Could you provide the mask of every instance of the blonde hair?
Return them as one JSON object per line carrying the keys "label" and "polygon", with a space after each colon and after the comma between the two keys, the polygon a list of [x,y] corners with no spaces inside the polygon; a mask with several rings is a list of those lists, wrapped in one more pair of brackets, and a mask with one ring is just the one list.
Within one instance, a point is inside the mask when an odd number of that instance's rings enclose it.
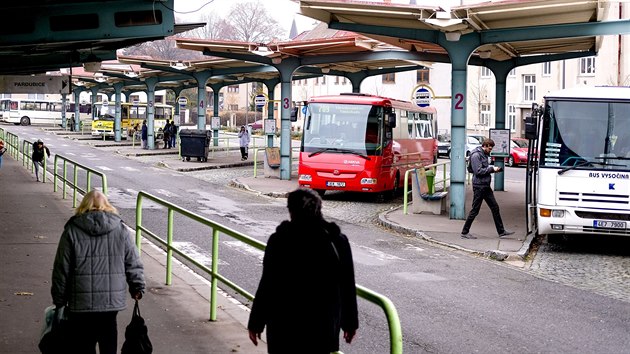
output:
{"label": "blonde hair", "polygon": [[86,213],[90,211],[100,211],[109,212],[119,214],[116,208],[110,204],[106,196],[101,192],[96,190],[92,190],[85,195],[80,204],[76,209],[75,215],[80,215]]}

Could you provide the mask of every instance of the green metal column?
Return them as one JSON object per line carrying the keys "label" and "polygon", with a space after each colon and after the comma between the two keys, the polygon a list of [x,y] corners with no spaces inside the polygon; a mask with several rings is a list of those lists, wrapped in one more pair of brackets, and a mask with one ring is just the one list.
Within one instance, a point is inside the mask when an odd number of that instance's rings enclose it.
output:
{"label": "green metal column", "polygon": [[114,84],[113,86],[115,90],[115,119],[114,123],[115,139],[116,142],[120,142],[122,138],[121,110],[121,95],[123,84],[119,82]]}
{"label": "green metal column", "polygon": [[[268,114],[267,119],[274,121],[275,125],[274,109],[275,101],[274,103],[275,97],[275,89],[280,80],[265,80],[264,83],[266,85],[268,92],[268,104],[267,102]],[[267,137],[267,147],[274,147],[274,135],[270,133]],[[264,125],[263,128],[264,130]]]}
{"label": "green metal column", "polygon": [[62,102],[61,119],[61,125],[63,129],[65,129],[67,125],[66,111],[67,101],[67,96],[66,92],[61,94],[62,98]]}
{"label": "green metal column", "polygon": [[[219,96],[222,86],[218,85],[211,85],[211,87],[213,91],[213,117],[219,117]],[[219,131],[218,126],[216,129],[212,129],[213,138],[213,146],[217,146],[219,145],[219,141],[218,139],[219,135]]]}
{"label": "green metal column", "polygon": [[147,137],[148,149],[152,150],[155,149],[156,144],[155,143],[154,115],[155,93],[155,88],[158,82],[158,78],[153,77],[145,79],[145,84],[147,87],[147,127],[148,133]]}
{"label": "green metal column", "polygon": [[73,90],[74,95],[75,109],[74,114],[75,118],[74,127],[73,126],[74,131],[78,131],[80,124],[80,94],[82,90],[78,88],[77,88]]}
{"label": "green metal column", "polygon": [[299,66],[299,60],[295,58],[287,58],[282,61],[282,63],[274,65],[280,74],[281,84],[281,101],[280,103],[281,117],[280,155],[281,159],[280,172],[280,180],[291,180],[291,127],[290,114],[292,103],[292,77],[293,73]]}
{"label": "green metal column", "polygon": [[211,75],[209,72],[203,71],[205,72],[195,72],[193,75],[197,82],[198,95],[197,118],[197,129],[202,130],[206,130],[206,112],[205,114],[207,104],[206,99],[206,84]]}
{"label": "green metal column", "polygon": [[352,73],[346,74],[346,76],[350,81],[352,85],[352,92],[355,93],[361,93],[360,88],[362,83],[364,79],[368,77],[369,76],[365,73],[361,72],[356,72],[358,73]]}
{"label": "green metal column", "polygon": [[[506,118],[506,84],[507,76],[513,67],[512,62],[500,63],[488,67],[494,72],[496,83],[495,100],[496,104],[495,109],[495,127],[498,129],[504,129],[506,126],[505,122]],[[504,181],[505,173],[499,173],[494,175],[494,191],[505,191],[505,186]],[[496,159],[494,164],[499,167],[504,168],[505,163],[503,159]]]}

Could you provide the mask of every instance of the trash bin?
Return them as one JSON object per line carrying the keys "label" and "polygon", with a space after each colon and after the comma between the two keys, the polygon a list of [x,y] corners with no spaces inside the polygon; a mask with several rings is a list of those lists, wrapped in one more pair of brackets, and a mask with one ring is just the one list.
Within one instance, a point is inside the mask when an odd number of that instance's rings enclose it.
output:
{"label": "trash bin", "polygon": [[200,161],[203,162],[207,161],[207,157],[209,152],[209,144],[212,131],[200,130],[185,129],[179,131],[181,154],[183,160],[190,161],[190,158],[195,157]]}
{"label": "trash bin", "polygon": [[435,192],[434,180],[435,176],[435,171],[432,169],[430,169],[425,172],[428,187],[429,191],[429,194],[434,194]]}

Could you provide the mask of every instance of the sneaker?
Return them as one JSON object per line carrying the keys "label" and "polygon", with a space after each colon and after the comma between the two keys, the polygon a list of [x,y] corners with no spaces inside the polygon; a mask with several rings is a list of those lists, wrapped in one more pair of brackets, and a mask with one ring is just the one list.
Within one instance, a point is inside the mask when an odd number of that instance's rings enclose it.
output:
{"label": "sneaker", "polygon": [[461,237],[461,238],[468,239],[477,239],[477,237],[469,233],[463,234],[462,232]]}
{"label": "sneaker", "polygon": [[514,231],[504,230],[504,232],[500,234],[499,235],[500,238],[505,237],[511,235],[515,233]]}

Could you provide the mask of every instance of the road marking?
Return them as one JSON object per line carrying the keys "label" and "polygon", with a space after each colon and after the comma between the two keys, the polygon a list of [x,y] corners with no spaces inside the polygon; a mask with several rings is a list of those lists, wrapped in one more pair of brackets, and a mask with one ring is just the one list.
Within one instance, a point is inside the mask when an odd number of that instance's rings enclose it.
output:
{"label": "road marking", "polygon": [[104,171],[111,171],[114,170],[110,168],[105,166],[95,166],[95,167]]}
{"label": "road marking", "polygon": [[[212,258],[211,253],[204,250],[195,244],[191,242],[173,242],[173,246],[178,249],[191,258],[195,260],[199,263],[204,265],[208,267],[212,267]],[[224,266],[229,266],[229,263],[226,262],[219,259],[218,264]]]}
{"label": "road marking", "polygon": [[371,255],[382,261],[401,260],[405,261],[405,259],[398,257],[394,255],[388,254],[384,252],[365,246],[359,245],[355,245],[352,247],[359,248],[360,248],[364,250]]}
{"label": "road marking", "polygon": [[171,192],[167,190],[163,189],[154,189],[155,192],[159,194],[165,195],[167,197],[177,197],[180,195]]}
{"label": "road marking", "polygon": [[405,249],[408,250],[420,251],[421,252],[426,250],[424,249],[411,244],[405,244]]}
{"label": "road marking", "polygon": [[223,241],[223,244],[243,254],[256,257],[261,264],[264,257],[264,251],[258,249],[252,246],[246,244],[240,241]]}
{"label": "road marking", "polygon": [[132,167],[126,166],[122,166],[121,169],[132,172],[136,172],[141,170]]}

